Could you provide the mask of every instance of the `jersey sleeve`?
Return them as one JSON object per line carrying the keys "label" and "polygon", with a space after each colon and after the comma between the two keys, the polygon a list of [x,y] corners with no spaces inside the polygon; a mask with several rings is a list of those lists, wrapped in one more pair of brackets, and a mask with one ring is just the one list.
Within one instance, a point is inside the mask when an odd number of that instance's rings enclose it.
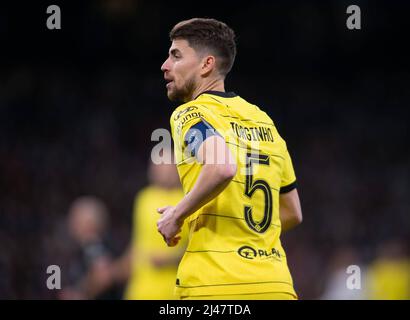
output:
{"label": "jersey sleeve", "polygon": [[280,193],[286,193],[291,191],[297,187],[296,178],[291,158],[289,153],[286,149],[285,156],[285,158],[282,173],[282,175]]}
{"label": "jersey sleeve", "polygon": [[172,115],[170,120],[173,139],[175,147],[183,158],[196,156],[197,152],[203,141],[204,141],[211,136],[218,135],[217,130],[211,125],[212,118],[207,109],[192,105],[184,108],[178,108]]}

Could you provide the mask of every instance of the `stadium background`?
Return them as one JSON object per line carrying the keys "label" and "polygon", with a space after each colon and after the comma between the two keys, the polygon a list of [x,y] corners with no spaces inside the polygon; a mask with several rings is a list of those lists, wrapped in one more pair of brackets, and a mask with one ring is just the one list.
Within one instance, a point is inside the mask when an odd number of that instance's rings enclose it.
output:
{"label": "stadium background", "polygon": [[[409,4],[405,2],[345,1],[207,2],[197,3],[119,0],[85,2],[19,3],[1,5],[0,18],[1,59],[0,88],[0,298],[55,298],[55,292],[46,289],[46,267],[60,258],[54,248],[69,205],[76,197],[86,194],[96,195],[106,203],[111,213],[110,238],[114,252],[121,252],[128,242],[131,231],[131,212],[133,197],[146,183],[146,163],[154,143],[149,140],[155,128],[169,128],[169,116],[176,105],[167,101],[160,67],[167,54],[169,44],[168,31],[177,21],[195,16],[216,18],[227,22],[238,34],[238,56],[232,72],[228,77],[226,87],[267,110],[288,143],[298,178],[304,218],[303,224],[283,238],[297,291],[302,299],[318,299],[323,297],[338,264],[356,264],[367,267],[387,251],[409,258],[410,229],[408,119],[410,73],[407,47]],[[346,7],[351,4],[358,4],[362,11],[362,30],[353,31],[346,29]],[[46,7],[51,4],[61,5],[62,29],[51,31],[46,28]]]}

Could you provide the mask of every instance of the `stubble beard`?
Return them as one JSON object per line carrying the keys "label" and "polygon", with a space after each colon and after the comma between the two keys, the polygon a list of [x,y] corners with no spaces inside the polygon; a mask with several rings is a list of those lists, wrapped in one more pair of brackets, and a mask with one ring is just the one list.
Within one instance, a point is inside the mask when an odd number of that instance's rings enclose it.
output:
{"label": "stubble beard", "polygon": [[169,100],[174,101],[184,102],[184,103],[189,101],[192,99],[192,95],[195,88],[195,83],[194,76],[191,77],[191,78],[187,80],[182,88],[178,89],[174,88],[174,90],[168,93],[168,96]]}

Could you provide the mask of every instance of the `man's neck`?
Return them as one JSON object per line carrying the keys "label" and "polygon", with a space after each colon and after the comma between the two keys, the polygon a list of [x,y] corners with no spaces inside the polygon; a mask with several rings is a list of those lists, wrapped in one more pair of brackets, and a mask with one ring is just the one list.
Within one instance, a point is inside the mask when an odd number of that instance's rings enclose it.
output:
{"label": "man's neck", "polygon": [[225,92],[224,81],[223,79],[216,79],[198,86],[193,92],[191,96],[188,101],[192,101],[202,93],[206,91],[216,91]]}

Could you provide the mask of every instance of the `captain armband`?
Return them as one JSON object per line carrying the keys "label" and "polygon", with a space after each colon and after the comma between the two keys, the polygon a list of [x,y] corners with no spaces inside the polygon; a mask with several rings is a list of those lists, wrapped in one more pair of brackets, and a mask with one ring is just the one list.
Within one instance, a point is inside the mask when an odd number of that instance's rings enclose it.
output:
{"label": "captain armband", "polygon": [[185,136],[184,141],[185,149],[188,154],[193,157],[197,155],[199,148],[204,141],[209,137],[219,135],[215,129],[208,123],[204,120],[201,121],[192,126],[188,131]]}

